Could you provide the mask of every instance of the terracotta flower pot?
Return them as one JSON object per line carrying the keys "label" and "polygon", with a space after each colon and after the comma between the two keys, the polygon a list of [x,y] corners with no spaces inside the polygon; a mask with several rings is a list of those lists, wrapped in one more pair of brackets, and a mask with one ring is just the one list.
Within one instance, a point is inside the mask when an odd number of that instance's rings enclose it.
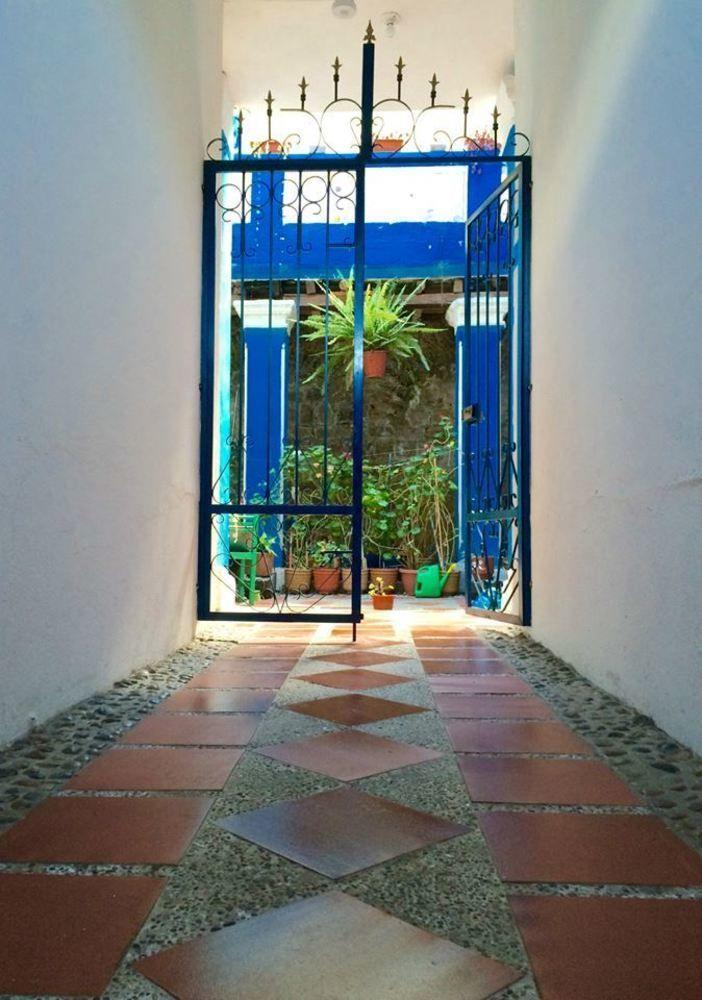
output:
{"label": "terracotta flower pot", "polygon": [[312,567],[312,578],[314,589],[317,593],[327,594],[336,593],[339,589],[341,573],[340,568],[326,566],[322,567]]}
{"label": "terracotta flower pot", "polygon": [[[344,593],[351,593],[352,589],[352,575],[350,566],[342,569],[341,576],[341,586]],[[367,591],[369,583],[369,569],[361,569],[361,592],[364,593]]]}
{"label": "terracotta flower pot", "polygon": [[379,378],[385,375],[387,363],[387,350],[365,350],[363,358],[364,376],[368,378]]}
{"label": "terracotta flower pot", "polygon": [[404,140],[398,137],[393,138],[387,137],[389,138],[379,138],[375,140],[373,147],[375,151],[381,151],[394,152],[403,148]]}
{"label": "terracotta flower pot", "polygon": [[310,569],[285,567],[285,590],[289,593],[308,593],[311,588],[311,583],[312,573]]}
{"label": "terracotta flower pot", "polygon": [[269,578],[273,575],[274,567],[274,558],[273,553],[267,552],[263,552],[258,555],[256,566],[256,576],[262,578]]}
{"label": "terracotta flower pot", "polygon": [[455,596],[459,594],[460,576],[460,572],[456,571],[452,571],[449,575],[442,589],[442,596]]}
{"label": "terracotta flower pot", "polygon": [[402,568],[399,571],[405,595],[415,596],[415,588],[416,584],[417,570]]}
{"label": "terracotta flower pot", "polygon": [[393,609],[394,599],[394,594],[377,594],[372,597],[373,608],[380,611],[391,610]]}
{"label": "terracotta flower pot", "polygon": [[278,154],[282,152],[282,145],[280,141],[275,139],[268,140],[265,140],[256,146],[256,152],[270,154]]}
{"label": "terracotta flower pot", "polygon": [[488,581],[492,579],[494,571],[494,558],[490,556],[486,557],[481,556],[477,557],[473,556],[471,560],[471,568],[473,576],[478,578],[483,581]]}
{"label": "terracotta flower pot", "polygon": [[392,587],[394,588],[397,583],[399,572],[395,566],[388,568],[373,568],[369,570],[370,582],[375,583],[380,577],[384,588]]}

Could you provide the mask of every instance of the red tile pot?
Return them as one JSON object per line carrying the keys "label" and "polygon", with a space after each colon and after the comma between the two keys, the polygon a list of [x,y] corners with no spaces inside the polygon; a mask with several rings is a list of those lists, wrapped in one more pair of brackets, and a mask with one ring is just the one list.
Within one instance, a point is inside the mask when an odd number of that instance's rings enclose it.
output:
{"label": "red tile pot", "polygon": [[456,571],[452,571],[449,575],[442,589],[442,596],[457,596],[459,592],[460,578],[460,572]]}
{"label": "red tile pot", "polygon": [[335,593],[339,590],[341,573],[340,568],[324,566],[326,567],[313,567],[312,572],[312,580],[314,589],[317,593],[328,594]]}
{"label": "red tile pot", "polygon": [[377,594],[372,597],[372,602],[374,610],[383,611],[392,610],[394,602],[394,594]]}
{"label": "red tile pot", "polygon": [[373,568],[369,570],[370,582],[374,583],[380,578],[384,588],[392,587],[394,588],[397,583],[399,572],[395,566],[390,568]]}
{"label": "red tile pot", "polygon": [[407,596],[414,596],[415,594],[416,579],[418,570],[400,568],[399,572],[404,592]]}
{"label": "red tile pot", "polygon": [[385,375],[387,363],[387,350],[365,350],[363,358],[364,376],[368,378],[379,378]]}

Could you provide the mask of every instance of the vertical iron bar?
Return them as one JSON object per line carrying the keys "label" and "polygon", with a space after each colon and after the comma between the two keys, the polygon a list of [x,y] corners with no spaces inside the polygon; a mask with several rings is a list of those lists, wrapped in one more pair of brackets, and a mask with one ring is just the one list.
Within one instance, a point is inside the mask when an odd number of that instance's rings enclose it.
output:
{"label": "vertical iron bar", "polygon": [[302,172],[298,171],[297,223],[296,228],[296,316],[295,349],[294,398],[294,447],[295,451],[294,466],[294,486],[293,503],[299,503],[299,459],[300,437],[300,356],[301,334],[300,309],[301,300],[300,285],[301,258],[302,246]]}
{"label": "vertical iron bar", "polygon": [[266,443],[266,482],[265,499],[267,503],[271,503],[271,441],[273,405],[273,354],[272,349],[273,335],[273,324],[272,326],[274,283],[273,279],[274,259],[274,210],[275,206],[274,191],[276,173],[270,173],[268,177],[268,330],[266,354],[267,372]]}
{"label": "vertical iron bar", "polygon": [[[246,172],[241,174],[242,192],[241,203],[240,296],[239,352],[238,391],[237,463],[237,502],[241,505],[245,487],[243,472],[244,460],[244,425],[245,355],[245,276],[246,240]],[[253,219],[253,205],[251,211]]]}
{"label": "vertical iron bar", "polygon": [[360,160],[356,176],[354,280],[354,353],[353,376],[353,514],[352,537],[352,616],[355,621],[361,621],[361,565],[363,556],[362,537],[363,467],[363,396],[364,392],[363,371],[365,278],[365,188],[367,164],[372,156],[372,131],[374,76],[374,46],[370,41],[363,45],[362,100],[362,122]]}
{"label": "vertical iron bar", "polygon": [[200,384],[201,401],[200,458],[200,490],[198,543],[197,611],[200,618],[210,613],[211,579],[211,511],[212,499],[214,388],[213,384],[214,370],[215,287],[216,273],[216,186],[217,176],[214,163],[205,162],[204,166],[201,265],[202,296],[201,305],[201,339]]}
{"label": "vertical iron bar", "polygon": [[331,172],[326,172],[325,220],[325,251],[324,274],[325,291],[324,314],[325,333],[324,340],[324,371],[323,394],[323,446],[322,495],[321,502],[325,504],[328,502],[328,463],[329,431],[329,315],[330,291],[329,287],[330,277],[330,234]]}
{"label": "vertical iron bar", "polygon": [[[472,463],[471,454],[472,424],[463,422],[463,449],[462,459],[464,522],[464,581],[466,606],[470,607],[472,602],[472,521],[469,515],[472,511],[471,484],[471,475]],[[464,331],[463,354],[463,405],[468,405],[470,398],[471,374],[472,311],[472,225],[467,223],[465,244],[466,256],[466,274],[464,286]],[[459,419],[463,421],[463,413],[459,413]],[[469,214],[469,203],[466,210]]]}
{"label": "vertical iron bar", "polygon": [[530,278],[531,240],[531,207],[532,165],[530,159],[526,159],[519,167],[521,183],[520,212],[520,266],[519,271],[520,291],[520,350],[519,409],[520,417],[519,460],[520,520],[519,527],[522,604],[522,624],[531,625],[532,599],[530,518],[530,428],[531,374]]}

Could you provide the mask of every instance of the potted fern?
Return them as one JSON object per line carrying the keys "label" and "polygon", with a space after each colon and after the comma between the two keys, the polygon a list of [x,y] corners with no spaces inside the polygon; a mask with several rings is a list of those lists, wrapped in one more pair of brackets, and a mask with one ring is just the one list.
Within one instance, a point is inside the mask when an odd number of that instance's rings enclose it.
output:
{"label": "potted fern", "polygon": [[[438,332],[436,328],[430,328],[417,319],[411,302],[424,286],[424,282],[408,292],[405,286],[391,280],[367,283],[364,302],[364,374],[370,378],[384,376],[388,359],[393,358],[399,361],[418,361],[426,371],[430,368],[420,345],[419,334]],[[305,339],[322,347],[327,343],[326,362],[330,370],[341,370],[350,383],[353,372],[354,338],[354,304],[355,294],[353,276],[341,283],[338,293],[328,292],[328,306],[313,305],[315,312],[303,323]],[[324,375],[326,359],[322,359],[305,381],[310,382]]]}

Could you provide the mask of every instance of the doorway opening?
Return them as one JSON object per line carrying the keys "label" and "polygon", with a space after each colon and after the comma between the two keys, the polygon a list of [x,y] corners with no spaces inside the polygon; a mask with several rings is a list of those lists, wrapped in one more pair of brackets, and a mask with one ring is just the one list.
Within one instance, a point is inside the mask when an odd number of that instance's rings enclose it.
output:
{"label": "doorway opening", "polygon": [[374,93],[375,44],[370,27],[364,45],[360,98],[346,96],[335,62],[329,104],[316,116],[307,107],[304,77],[299,106],[274,113],[272,94],[267,96],[263,133],[248,135],[244,113],[237,114],[232,135],[213,142],[204,169],[201,492],[197,608],[201,619],[360,622],[365,602],[460,599],[468,612],[528,623],[530,614],[529,521],[529,253],[531,164],[525,139],[513,129],[500,144],[497,107],[489,129],[472,129],[468,90],[460,107],[439,103],[435,76],[424,109],[411,109],[402,96],[404,65],[399,60],[396,95],[378,100]]}

